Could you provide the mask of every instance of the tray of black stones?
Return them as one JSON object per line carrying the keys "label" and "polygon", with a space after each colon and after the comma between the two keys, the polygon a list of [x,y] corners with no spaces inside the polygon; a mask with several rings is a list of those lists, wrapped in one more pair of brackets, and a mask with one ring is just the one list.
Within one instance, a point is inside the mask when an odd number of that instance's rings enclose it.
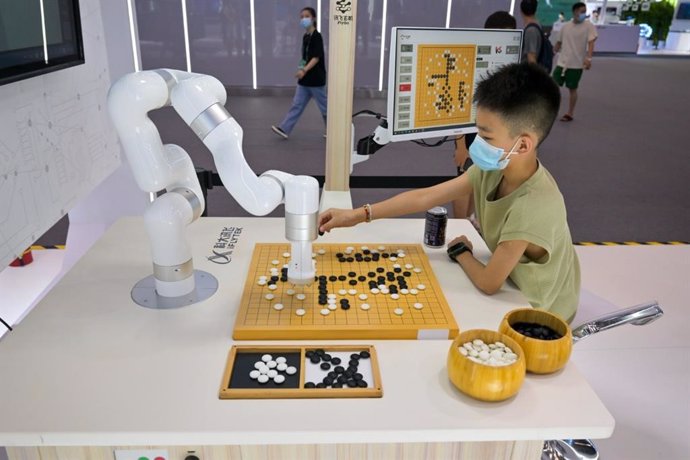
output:
{"label": "tray of black stones", "polygon": [[382,390],[379,368],[375,348],[369,345],[324,345],[319,347],[307,346],[233,346],[229,353],[219,395],[220,399],[320,398],[333,398],[382,397]]}

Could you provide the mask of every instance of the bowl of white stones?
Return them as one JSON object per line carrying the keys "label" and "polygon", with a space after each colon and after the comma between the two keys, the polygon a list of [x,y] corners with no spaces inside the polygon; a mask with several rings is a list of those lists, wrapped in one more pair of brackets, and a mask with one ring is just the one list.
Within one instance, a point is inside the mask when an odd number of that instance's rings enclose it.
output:
{"label": "bowl of white stones", "polygon": [[505,335],[495,331],[480,329],[466,331],[458,335],[453,341],[449,351],[447,362],[448,375],[452,383],[462,392],[476,399],[484,401],[502,401],[515,395],[521,387],[526,373],[526,366],[524,354],[517,342]]}

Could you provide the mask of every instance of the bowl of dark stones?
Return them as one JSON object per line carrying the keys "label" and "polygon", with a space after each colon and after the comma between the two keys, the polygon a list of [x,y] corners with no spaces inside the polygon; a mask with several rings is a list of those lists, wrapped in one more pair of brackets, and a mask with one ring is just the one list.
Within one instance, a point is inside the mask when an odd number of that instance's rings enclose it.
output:
{"label": "bowl of dark stones", "polygon": [[505,315],[499,327],[499,331],[515,340],[523,350],[525,355],[527,372],[538,374],[549,374],[564,368],[570,356],[572,348],[572,335],[571,330],[567,323],[559,317],[546,311],[529,308],[512,310]]}

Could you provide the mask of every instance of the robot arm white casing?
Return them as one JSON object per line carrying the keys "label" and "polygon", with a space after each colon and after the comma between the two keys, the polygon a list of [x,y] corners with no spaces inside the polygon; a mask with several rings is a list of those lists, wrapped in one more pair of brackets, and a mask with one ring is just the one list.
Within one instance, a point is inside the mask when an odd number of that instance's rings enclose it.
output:
{"label": "robot arm white casing", "polygon": [[181,147],[171,144],[163,145],[156,127],[146,114],[150,111],[171,104],[212,153],[219,173],[227,189],[244,209],[255,215],[266,215],[285,200],[286,206],[286,236],[292,243],[292,257],[289,270],[290,281],[297,283],[307,283],[313,281],[314,269],[311,259],[311,242],[316,239],[318,211],[318,184],[315,179],[307,176],[295,176],[277,171],[269,171],[257,177],[246,162],[242,150],[242,129],[224,108],[226,93],[222,83],[210,76],[166,69],[154,71],[146,71],[125,75],[112,86],[108,99],[109,112],[117,131],[139,187],[146,192],[156,192],[165,189],[169,192],[156,199],[146,213],[145,220],[151,243],[157,292],[164,296],[177,296],[186,294],[195,289],[191,253],[185,238],[186,226],[199,217],[205,205],[202,192],[190,157]]}

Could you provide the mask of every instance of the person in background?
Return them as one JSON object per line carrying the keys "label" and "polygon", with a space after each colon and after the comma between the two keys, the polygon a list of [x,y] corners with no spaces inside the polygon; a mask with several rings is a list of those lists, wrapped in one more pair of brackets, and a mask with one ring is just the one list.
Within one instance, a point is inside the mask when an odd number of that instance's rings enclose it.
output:
{"label": "person in background", "polygon": [[562,27],[565,22],[565,14],[561,11],[558,15],[558,20],[554,23],[553,23],[551,31],[549,35],[549,39],[553,47],[558,41],[560,36],[560,32]]}
{"label": "person in background", "polygon": [[595,26],[587,20],[586,11],[586,4],[579,2],[573,5],[572,9],[573,17],[572,21],[565,23],[561,30],[559,39],[553,50],[558,54],[557,64],[553,72],[553,78],[559,86],[565,85],[569,91],[569,110],[560,120],[567,123],[574,119],[574,112],[578,96],[577,90],[583,73],[583,69],[587,70],[591,68],[594,43],[598,36]]}
{"label": "person in background", "polygon": [[520,4],[520,9],[525,27],[524,28],[522,55],[522,62],[537,63],[540,53],[544,36],[540,25],[535,16],[537,10],[538,4],[537,0],[522,0]]}
{"label": "person in background", "polygon": [[[468,152],[470,146],[475,139],[476,133],[472,133],[457,137],[454,141],[455,152],[454,157],[457,169],[457,175],[460,176],[472,165]],[[496,11],[486,18],[484,29],[517,29],[516,19],[507,11]],[[464,197],[460,197],[453,201],[453,214],[455,218],[470,218],[473,211],[473,205],[472,194]],[[464,138],[464,142],[457,142],[460,140]]]}
{"label": "person in background", "polygon": [[427,210],[461,196],[473,195],[481,224],[482,236],[492,254],[488,260],[473,255],[473,245],[465,234],[450,241],[447,253],[451,260],[459,265],[472,283],[482,292],[489,295],[499,292],[508,277],[514,282],[534,308],[550,311],[569,322],[574,318],[578,304],[580,289],[580,268],[568,225],[564,199],[554,179],[539,160],[538,147],[547,136],[558,114],[561,92],[550,76],[541,66],[525,63],[504,65],[478,83],[474,96],[478,134],[470,149],[474,164],[464,175],[431,187],[404,192],[384,201],[354,209],[329,209],[319,216],[319,231],[327,232],[340,227],[349,227],[376,219],[390,218]]}
{"label": "person in background", "polygon": [[288,138],[311,98],[314,98],[325,122],[327,114],[326,71],[324,55],[324,46],[322,36],[316,29],[316,11],[310,7],[304,7],[300,13],[300,24],[306,31],[302,39],[301,60],[296,76],[297,80],[297,86],[291,107],[282,122],[278,125],[271,125],[273,132],[285,139]]}

